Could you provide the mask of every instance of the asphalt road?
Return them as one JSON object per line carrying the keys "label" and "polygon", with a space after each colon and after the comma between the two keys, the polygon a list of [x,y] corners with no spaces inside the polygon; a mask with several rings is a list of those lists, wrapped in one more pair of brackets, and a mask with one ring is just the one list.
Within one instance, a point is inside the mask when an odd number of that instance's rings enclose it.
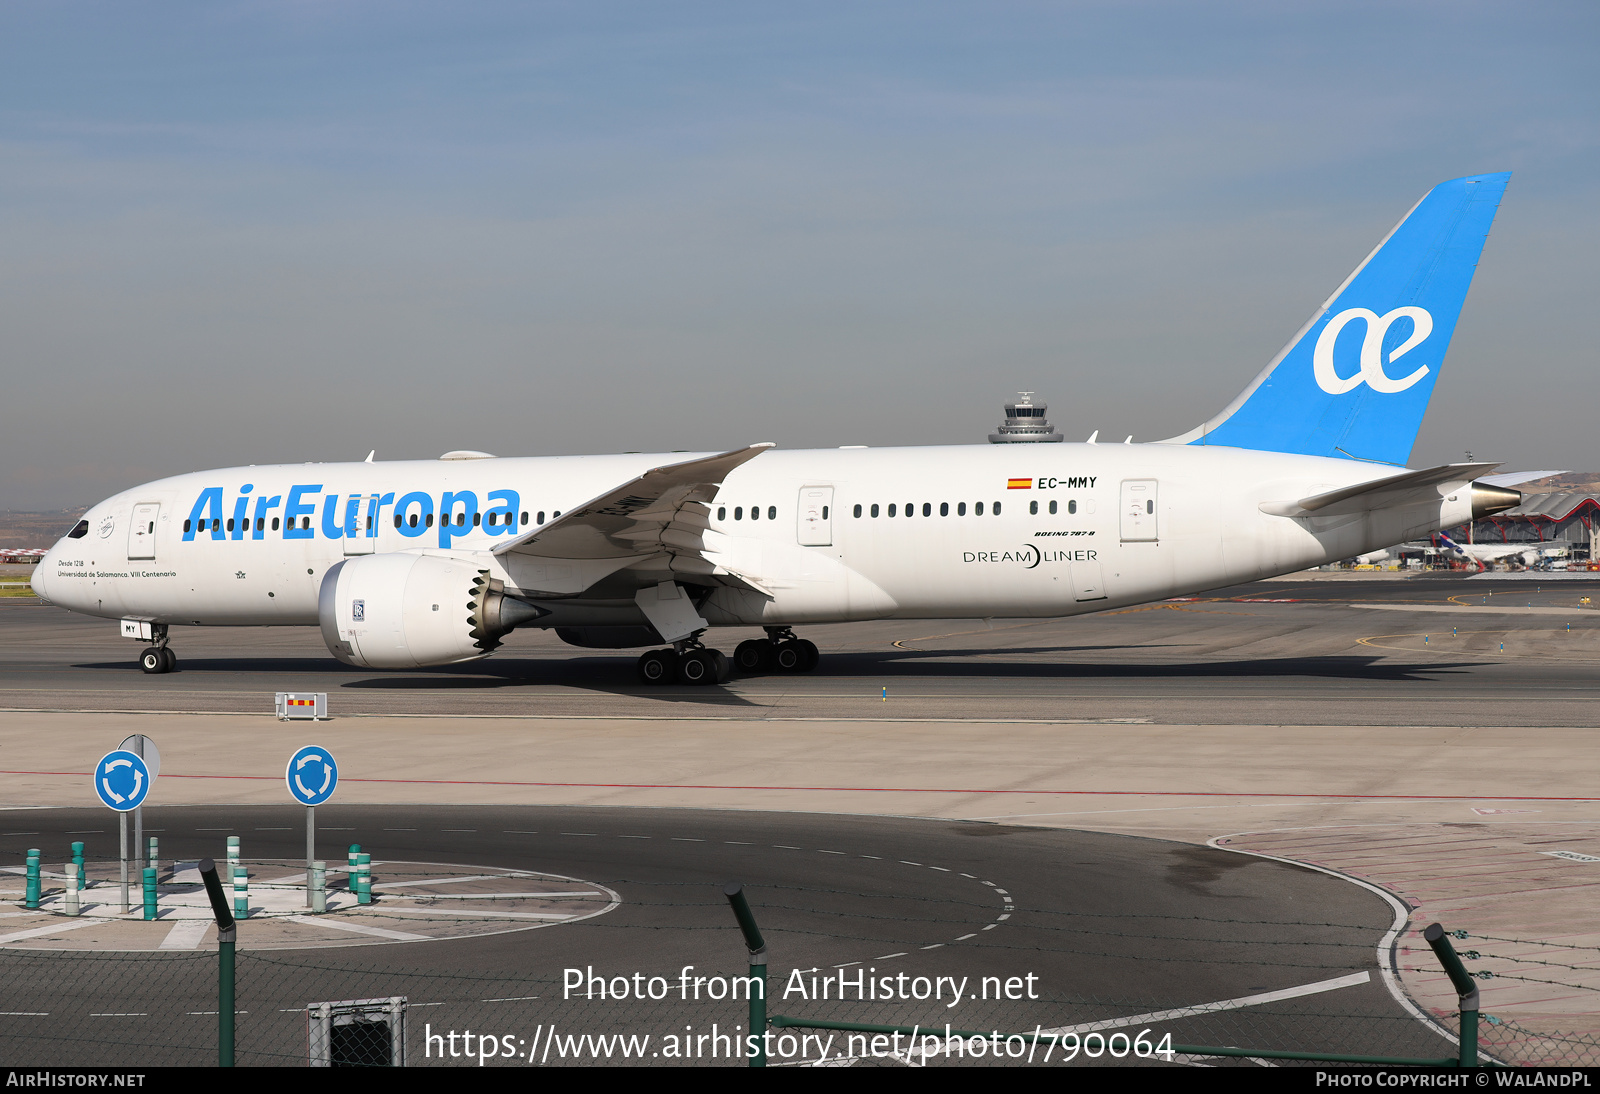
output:
{"label": "asphalt road", "polygon": [[[0,600],[0,705],[5,708],[209,712],[264,711],[279,690],[327,691],[335,713],[674,718],[1143,719],[1163,724],[1590,725],[1600,656],[1600,614],[1580,605],[1580,597],[1600,592],[1600,581],[1496,582],[1420,577],[1406,581],[1265,582],[1195,598],[1064,620],[893,621],[803,628],[825,653],[819,669],[807,675],[736,678],[722,688],[644,688],[632,673],[635,652],[576,650],[544,632],[517,632],[494,657],[468,665],[413,672],[357,671],[332,659],[314,628],[173,629],[179,672],[145,677],[133,662],[139,646],[117,636],[115,624],[18,599]],[[748,633],[732,631],[714,635],[728,650]]]}
{"label": "asphalt road", "polygon": [[[248,920],[240,927],[239,1028],[241,1063],[303,1063],[306,1004],[314,1000],[408,996],[412,1063],[441,1062],[427,1032],[469,1029],[514,1038],[507,1063],[522,1063],[551,1028],[574,1033],[649,1032],[659,1052],[667,1034],[740,1024],[744,1003],[677,998],[685,965],[710,978],[741,973],[746,954],[719,886],[742,881],[769,944],[772,1013],[843,1020],[1027,1031],[1229,1000],[1369,972],[1369,982],[1260,1006],[1134,1024],[1185,1042],[1443,1055],[1449,1046],[1399,1008],[1379,980],[1375,948],[1393,919],[1389,905],[1359,886],[1310,870],[1194,846],[1124,836],[961,822],[812,814],[640,809],[326,806],[319,810],[325,857],[334,858],[349,841],[387,859],[532,869],[602,882],[622,895],[623,905],[598,919],[491,937],[252,956]],[[0,950],[2,1055],[12,1063],[205,1063],[215,1048],[215,960],[213,954],[45,954]],[[164,858],[220,857],[228,833],[242,835],[246,858],[292,858],[303,851],[302,812],[294,807],[150,807],[145,827],[160,836]],[[866,969],[870,976],[953,977],[974,995],[985,977],[1016,978],[1018,1000],[965,999],[953,1009],[932,1001],[817,1001],[783,990],[811,978]],[[94,858],[115,847],[116,827],[105,810],[17,810],[0,814],[0,854],[12,865],[30,845],[48,849],[47,859],[81,838]],[[660,976],[674,994],[663,1001],[561,996],[569,967],[607,976]]]}

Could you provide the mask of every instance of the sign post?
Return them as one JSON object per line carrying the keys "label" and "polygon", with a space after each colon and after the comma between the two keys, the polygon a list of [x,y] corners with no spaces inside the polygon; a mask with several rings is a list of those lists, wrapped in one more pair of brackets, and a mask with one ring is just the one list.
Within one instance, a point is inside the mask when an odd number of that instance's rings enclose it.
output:
{"label": "sign post", "polygon": [[[149,772],[149,778],[152,783],[159,776],[160,754],[153,741],[140,733],[125,739],[118,748],[133,753],[144,760]],[[144,861],[145,843],[143,836],[142,805],[134,809],[133,874],[142,877],[142,869]]]}
{"label": "sign post", "polygon": [[106,754],[95,765],[93,779],[94,790],[104,805],[120,813],[121,889],[121,910],[124,914],[129,910],[128,887],[128,813],[138,808],[148,795],[153,781],[149,769],[144,760],[134,752],[120,749]]}
{"label": "sign post", "polygon": [[306,746],[298,750],[290,759],[286,767],[286,784],[292,798],[306,807],[306,905],[313,907],[315,848],[315,807],[327,801],[336,789],[338,778],[337,764],[329,751],[317,746]]}

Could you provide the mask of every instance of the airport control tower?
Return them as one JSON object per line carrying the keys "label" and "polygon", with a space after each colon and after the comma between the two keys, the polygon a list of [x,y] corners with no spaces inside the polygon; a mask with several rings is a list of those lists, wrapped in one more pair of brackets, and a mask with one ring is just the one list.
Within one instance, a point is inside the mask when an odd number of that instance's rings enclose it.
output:
{"label": "airport control tower", "polygon": [[996,432],[989,434],[988,439],[990,443],[999,444],[1024,443],[1059,443],[1063,441],[1063,435],[1053,430],[1051,424],[1046,418],[1047,404],[1033,404],[1032,399],[1033,392],[1023,391],[1016,402],[1005,404],[1005,419]]}

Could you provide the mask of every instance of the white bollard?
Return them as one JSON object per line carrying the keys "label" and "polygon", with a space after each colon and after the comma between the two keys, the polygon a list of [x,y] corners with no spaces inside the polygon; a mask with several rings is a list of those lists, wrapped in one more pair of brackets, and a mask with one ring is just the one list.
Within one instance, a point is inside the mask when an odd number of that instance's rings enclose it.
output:
{"label": "white bollard", "polygon": [[326,913],[326,862],[321,860],[317,860],[312,863],[311,880],[311,909],[313,913]]}
{"label": "white bollard", "polygon": [[66,868],[65,914],[70,917],[79,915],[79,893],[77,872],[69,862]]}

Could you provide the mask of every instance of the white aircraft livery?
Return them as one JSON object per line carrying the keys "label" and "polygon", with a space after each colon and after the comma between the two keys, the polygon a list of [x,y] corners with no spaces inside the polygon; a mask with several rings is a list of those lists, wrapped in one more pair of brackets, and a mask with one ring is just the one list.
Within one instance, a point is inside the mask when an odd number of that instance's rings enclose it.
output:
{"label": "white aircraft livery", "polygon": [[807,671],[817,664],[817,646],[794,633],[805,624],[892,618],[1060,617],[1095,612],[1246,582],[1365,553],[1517,505],[1520,493],[1473,481],[1494,464],[1405,467],[1509,173],[1453,179],[1428,192],[1232,404],[1188,433],[1156,443],[1077,443],[780,451],[764,443],[724,453],[507,458],[455,451],[436,460],[251,466],[180,475],[133,488],[95,505],[38,566],[33,588],[52,604],[121,622],[122,634],[146,644],[139,662],[147,673],[173,670],[173,626],[319,626],[330,652],[349,665],[385,670],[447,665],[488,656],[515,627],[552,628],[566,643],[602,649],[657,645],[637,661],[645,683],[715,684],[727,678],[730,659],[702,641],[714,627],[763,627],[767,637],[740,643],[731,661],[739,671]]}

